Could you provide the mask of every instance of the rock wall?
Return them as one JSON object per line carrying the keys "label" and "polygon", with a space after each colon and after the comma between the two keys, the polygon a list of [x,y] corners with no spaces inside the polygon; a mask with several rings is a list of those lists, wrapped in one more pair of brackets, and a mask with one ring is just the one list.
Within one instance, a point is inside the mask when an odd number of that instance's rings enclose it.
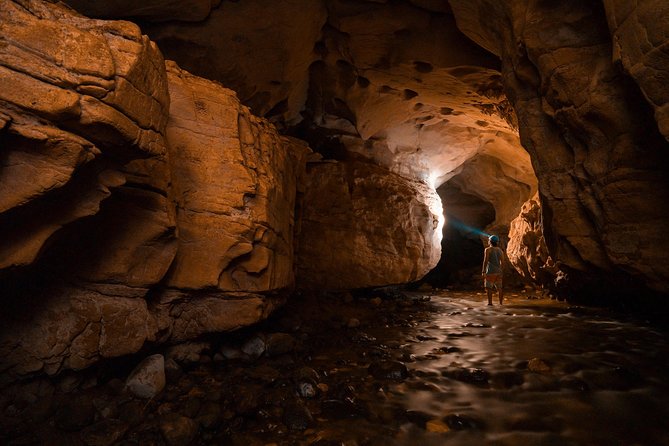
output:
{"label": "rock wall", "polygon": [[659,129],[665,138],[669,139],[669,94],[666,87],[669,69],[669,55],[666,50],[669,39],[669,31],[666,25],[669,15],[669,4],[660,0],[656,0],[632,3],[620,0],[603,0],[607,19],[612,38],[614,63],[620,63],[624,69],[635,81],[654,110]]}
{"label": "rock wall", "polygon": [[293,209],[308,147],[295,140],[280,136],[270,124],[252,116],[231,91],[180,70],[174,63],[166,65],[158,49],[132,23],[91,20],[77,15],[63,6],[42,2],[0,0],[0,78],[0,143],[4,154],[0,167],[0,225],[5,235],[0,242],[0,281],[7,296],[0,335],[1,382],[37,372],[53,374],[65,369],[81,369],[102,359],[136,352],[147,343],[189,339],[208,332],[232,330],[262,320],[282,299],[277,293],[293,286]]}
{"label": "rock wall", "polygon": [[254,116],[242,105],[232,91],[181,70],[173,63],[167,63],[171,106],[167,134],[170,145],[170,159],[180,241],[175,260],[166,283],[171,287],[187,289],[214,288],[224,291],[266,291],[288,287],[293,284],[293,227],[296,192],[308,149],[303,143],[280,136],[271,124]]}
{"label": "rock wall", "polygon": [[[631,292],[641,282],[659,291],[669,292],[669,266],[664,259],[669,243],[663,229],[669,220],[669,162],[662,114],[663,90],[655,83],[664,77],[666,56],[658,50],[666,41],[666,28],[654,26],[667,16],[665,7],[652,8],[653,1],[637,7],[617,2],[606,2],[606,11],[601,4],[575,1],[550,3],[528,0],[504,2],[450,0],[460,29],[481,45],[502,58],[505,89],[517,112],[521,141],[530,154],[538,178],[543,210],[544,236],[551,254],[582,283],[576,284],[582,297]],[[649,41],[641,40],[636,30],[649,29]],[[653,119],[653,111],[660,124]]]}
{"label": "rock wall", "polygon": [[515,269],[526,282],[550,286],[555,272],[555,266],[548,253],[543,234],[541,209],[538,194],[524,204],[519,215],[511,222],[508,236],[509,240],[506,249],[507,257]]}
{"label": "rock wall", "polygon": [[410,282],[422,278],[440,259],[443,219],[440,199],[433,188],[423,183],[409,180],[375,165],[357,161],[338,162],[327,161],[308,164],[299,239],[297,274],[299,287],[310,289],[352,289]]}

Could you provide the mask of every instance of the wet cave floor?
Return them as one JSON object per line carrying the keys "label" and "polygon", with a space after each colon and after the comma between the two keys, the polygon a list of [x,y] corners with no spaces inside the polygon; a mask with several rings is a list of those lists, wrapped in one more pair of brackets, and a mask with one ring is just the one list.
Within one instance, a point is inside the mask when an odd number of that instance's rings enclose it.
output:
{"label": "wet cave floor", "polygon": [[63,383],[55,384],[53,395],[24,407],[10,406],[24,421],[4,430],[7,444],[244,445],[514,445],[669,445],[669,341],[666,330],[603,310],[575,307],[548,299],[529,298],[528,294],[508,294],[504,305],[487,306],[482,292],[430,291],[356,297],[345,295],[295,298],[262,325],[227,337],[224,342],[209,340],[201,354],[179,360],[181,366],[169,369],[166,389],[149,401],[136,399],[122,389],[122,380],[98,371],[94,387],[82,379],[63,391]]}

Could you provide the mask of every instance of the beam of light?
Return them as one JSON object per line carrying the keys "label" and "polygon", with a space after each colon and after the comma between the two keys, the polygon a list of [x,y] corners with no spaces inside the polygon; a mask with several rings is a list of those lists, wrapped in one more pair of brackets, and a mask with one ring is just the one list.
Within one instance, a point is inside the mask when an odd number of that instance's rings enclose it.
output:
{"label": "beam of light", "polygon": [[448,225],[453,228],[457,229],[466,233],[471,233],[480,236],[487,237],[485,238],[492,236],[480,229],[470,226],[466,224],[461,221],[449,216],[448,219]]}

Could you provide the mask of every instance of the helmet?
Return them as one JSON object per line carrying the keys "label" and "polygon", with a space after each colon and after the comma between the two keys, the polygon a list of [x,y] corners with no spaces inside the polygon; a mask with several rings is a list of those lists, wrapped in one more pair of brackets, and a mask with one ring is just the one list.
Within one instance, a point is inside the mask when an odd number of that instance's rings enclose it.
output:
{"label": "helmet", "polygon": [[499,237],[495,235],[490,235],[489,238],[489,242],[492,244],[497,244],[499,241]]}

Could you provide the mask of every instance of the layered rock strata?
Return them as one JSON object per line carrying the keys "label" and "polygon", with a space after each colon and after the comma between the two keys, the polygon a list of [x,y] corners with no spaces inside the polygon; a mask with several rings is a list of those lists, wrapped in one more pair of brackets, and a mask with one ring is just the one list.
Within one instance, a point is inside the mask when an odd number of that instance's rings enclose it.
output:
{"label": "layered rock strata", "polygon": [[520,276],[528,283],[535,283],[550,286],[553,276],[556,271],[556,266],[550,257],[544,240],[541,209],[538,194],[523,205],[520,214],[510,223],[509,240],[506,249],[507,257]]}
{"label": "layered rock strata", "polygon": [[282,299],[274,294],[293,285],[293,209],[307,149],[304,144],[279,135],[272,125],[251,115],[231,91],[182,71],[174,63],[166,67],[160,52],[132,23],[88,20],[61,6],[35,1],[1,1],[0,6],[0,75],[5,87],[0,94],[0,139],[5,156],[0,167],[0,225],[6,235],[0,243],[0,278],[8,300],[3,318],[0,346],[2,381],[38,372],[53,374],[65,369],[80,369],[105,358],[136,352],[148,342],[188,339],[207,332],[232,330],[264,319]]}
{"label": "layered rock strata", "polygon": [[443,221],[441,202],[435,190],[424,183],[408,180],[381,167],[360,161],[323,161],[308,164],[300,231],[297,267],[298,282],[301,287],[315,289],[351,289],[405,283],[419,279],[435,266],[440,258]]}
{"label": "layered rock strata", "polygon": [[[514,112],[503,92],[498,59],[475,45],[459,32],[446,1],[389,2],[328,0],[299,1],[281,0],[269,3],[263,0],[247,0],[243,2],[225,2],[205,21],[196,25],[177,22],[148,24],[143,28],[161,47],[167,55],[195,74],[219,81],[237,91],[243,103],[294,135],[307,140],[313,149],[331,159],[346,159],[346,153],[354,152],[407,178],[426,181],[436,187],[464,173],[481,168],[487,171],[475,184],[461,176],[460,183],[470,183],[469,191],[487,201],[492,199],[498,215],[496,225],[502,227],[515,217],[523,204],[536,190],[536,182],[528,154],[520,146]],[[505,187],[496,187],[497,178]]]}
{"label": "layered rock strata", "polygon": [[[665,76],[666,55],[661,52],[667,41],[666,32],[652,23],[666,23],[666,7],[653,8],[654,1],[638,6],[606,1],[606,11],[600,4],[569,1],[552,4],[523,0],[507,2],[450,0],[460,29],[482,46],[502,57],[504,85],[517,113],[521,139],[531,156],[538,179],[543,213],[544,235],[551,254],[579,281],[580,297],[634,292],[635,286],[642,282],[658,291],[669,292],[669,266],[665,260],[669,244],[664,228],[669,219],[669,186],[666,133],[663,115],[663,90],[657,82]],[[647,38],[636,32],[648,28]]]}

